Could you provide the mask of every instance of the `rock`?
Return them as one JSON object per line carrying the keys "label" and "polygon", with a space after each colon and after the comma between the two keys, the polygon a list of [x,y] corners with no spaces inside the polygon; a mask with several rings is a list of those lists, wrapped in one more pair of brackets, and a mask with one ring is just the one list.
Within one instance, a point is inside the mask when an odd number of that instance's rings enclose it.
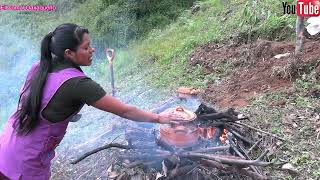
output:
{"label": "rock", "polygon": [[283,108],[285,107],[286,103],[286,101],[284,100],[280,100],[278,101],[273,101],[268,105],[275,107],[275,106],[279,106]]}
{"label": "rock", "polygon": [[162,161],[162,168],[164,176],[167,177],[168,173],[168,170],[166,166],[164,161]]}
{"label": "rock", "polygon": [[291,56],[290,55],[290,53],[285,53],[283,54],[279,54],[274,56],[274,58],[279,59],[283,57]]}
{"label": "rock", "polygon": [[193,14],[199,11],[200,9],[200,5],[196,4],[192,6],[191,9],[191,13]]}
{"label": "rock", "polygon": [[295,119],[297,119],[297,115],[295,114],[289,114],[291,115],[286,115],[286,116],[282,118],[282,122],[283,124],[287,124],[290,125],[288,124],[293,124]]}
{"label": "rock", "polygon": [[288,172],[288,173],[296,175],[300,173],[298,171],[291,163],[287,163],[285,164],[280,168],[283,170],[289,171]]}
{"label": "rock", "polygon": [[119,173],[118,173],[114,171],[113,171],[109,173],[108,172],[108,176],[110,179],[114,179],[119,176]]}
{"label": "rock", "polygon": [[165,176],[160,173],[158,171],[156,175],[156,180],[157,180],[162,177]]}

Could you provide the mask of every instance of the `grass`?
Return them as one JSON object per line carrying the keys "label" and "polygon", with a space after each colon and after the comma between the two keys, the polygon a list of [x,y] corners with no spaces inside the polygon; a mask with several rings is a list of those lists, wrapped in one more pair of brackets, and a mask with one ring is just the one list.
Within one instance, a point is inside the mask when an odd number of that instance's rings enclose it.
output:
{"label": "grass", "polygon": [[[206,0],[195,3],[200,6],[200,10],[194,13],[187,9],[175,22],[165,27],[153,30],[148,34],[140,39],[131,42],[128,49],[122,49],[118,52],[117,57],[119,62],[115,64],[118,73],[117,78],[126,78],[128,75],[140,73],[147,79],[147,83],[157,87],[168,87],[171,89],[182,85],[200,87],[205,87],[206,83],[212,79],[220,79],[224,77],[223,73],[214,77],[211,75],[204,75],[200,67],[191,67],[188,63],[189,56],[198,45],[210,42],[221,42],[226,40],[239,32],[246,32],[250,33],[254,28],[257,32],[257,36],[268,38],[272,38],[280,35],[286,38],[294,29],[294,16],[282,16],[281,2],[277,0],[269,0],[257,3],[253,1],[236,0],[231,2],[227,2],[219,0]],[[100,7],[100,2],[95,2],[87,8],[87,4],[85,3],[67,11],[69,7],[63,7],[60,11],[66,14],[63,18],[58,15],[59,13],[44,14],[41,16],[34,16],[28,12],[5,12],[3,21],[9,21],[13,23],[18,23],[15,29],[24,35],[32,37],[36,42],[40,42],[41,34],[46,33],[57,25],[67,21],[79,23],[82,25],[86,25],[94,32],[98,31],[91,22],[95,22],[94,14],[97,10],[91,9],[95,6]],[[12,15],[17,16],[23,16],[26,22],[32,18],[36,18],[34,22],[47,22],[47,26],[38,26],[37,24],[19,25],[19,21],[12,21]],[[106,64],[99,63],[102,67],[95,66],[97,72],[93,72],[93,75],[101,76],[100,71],[102,75]],[[28,25],[34,32],[32,35],[25,29]],[[222,67],[223,72],[232,69],[232,67]],[[16,0],[11,2],[18,4],[22,2]],[[77,14],[85,14],[85,17],[77,16]],[[286,33],[280,30],[286,27]],[[94,37],[96,33],[91,34]],[[36,12],[39,14],[44,12]]]}
{"label": "grass", "polygon": [[[283,137],[288,140],[282,145],[278,146],[277,151],[273,152],[274,161],[285,161],[297,168],[300,174],[299,177],[291,176],[287,173],[274,170],[270,170],[271,176],[277,179],[297,179],[301,178],[310,179],[316,179],[320,178],[320,162],[319,158],[320,142],[317,138],[317,134],[316,130],[318,121],[317,116],[320,107],[319,100],[308,95],[308,91],[313,88],[319,87],[319,82],[313,81],[313,78],[309,76],[303,80],[299,79],[294,82],[290,91],[295,92],[289,96],[286,90],[264,94],[253,99],[250,105],[240,110],[246,114],[250,114],[251,118],[251,123],[256,126]],[[271,105],[271,102],[283,101],[284,99],[286,103],[284,107]]]}
{"label": "grass", "polygon": [[[231,71],[233,68],[226,63],[224,67],[221,67],[220,73],[216,75],[206,75],[202,72],[201,67],[193,66],[189,66],[189,58],[195,47],[202,44],[210,42],[222,42],[227,40],[239,32],[249,32],[255,30],[257,36],[272,39],[282,38],[292,39],[292,32],[294,32],[294,16],[282,15],[281,6],[281,2],[274,0],[270,0],[256,4],[252,1],[243,1],[239,0],[227,3],[219,0],[208,0],[197,3],[201,7],[198,12],[193,13],[188,9],[179,17],[177,21],[160,30],[156,29],[150,32],[146,37],[131,43],[128,50],[120,53],[119,66],[126,66],[121,68],[121,76],[126,76],[134,72],[140,72],[152,86],[173,89],[179,86],[192,86],[202,88],[206,86],[207,82],[212,80],[218,81]],[[253,13],[243,13],[247,8],[246,12],[250,12],[254,7],[260,10]],[[286,32],[282,32],[282,28],[286,28]]]}

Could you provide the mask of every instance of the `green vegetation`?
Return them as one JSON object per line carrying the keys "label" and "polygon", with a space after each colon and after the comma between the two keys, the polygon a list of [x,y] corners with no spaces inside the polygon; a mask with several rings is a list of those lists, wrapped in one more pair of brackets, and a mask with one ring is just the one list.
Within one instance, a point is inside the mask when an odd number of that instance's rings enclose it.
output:
{"label": "green vegetation", "polygon": [[[136,61],[135,65],[143,64],[148,66],[146,71],[148,75],[149,82],[160,87],[175,87],[178,85],[191,85],[197,87],[204,87],[209,80],[213,79],[219,79],[219,77],[210,75],[204,75],[201,71],[199,67],[194,67],[188,66],[188,61],[190,54],[196,46],[209,42],[219,42],[224,41],[240,33],[248,34],[246,38],[254,36],[252,40],[257,38],[276,39],[293,39],[294,31],[295,16],[282,15],[281,2],[276,0],[271,0],[263,2],[245,1],[240,0],[228,2],[217,0],[209,0],[195,3],[200,6],[200,10],[194,13],[190,10],[186,10],[178,19],[175,23],[170,24],[165,30],[155,30],[150,32],[148,36],[130,44],[131,50],[126,53],[131,53],[135,57],[132,61]],[[223,68],[226,72],[233,67],[228,66]]]}
{"label": "green vegetation", "polygon": [[[319,156],[320,146],[319,140],[317,140],[317,131],[319,119],[317,117],[320,105],[318,99],[309,95],[310,90],[315,89],[320,89],[320,82],[315,80],[314,74],[309,74],[303,79],[299,79],[294,82],[292,88],[282,91],[269,93],[253,98],[250,105],[242,109],[243,114],[250,114],[251,122],[253,125],[262,129],[267,129],[271,132],[275,133],[281,137],[285,137],[288,141],[278,146],[278,151],[273,154],[273,158],[292,163],[299,171],[301,173],[299,177],[314,179],[318,179],[319,177],[320,163],[318,159]],[[272,105],[272,102],[278,102],[280,101],[286,102],[285,103],[284,107]],[[280,177],[284,177],[284,175],[277,174],[274,170],[273,176],[277,177],[276,180]],[[286,93],[290,91],[290,96]]]}
{"label": "green vegetation", "polygon": [[[1,25],[0,30],[9,33],[20,34],[15,40],[26,39],[31,41],[21,47],[16,45],[14,41],[9,44],[0,42],[0,70],[4,71],[17,64],[22,63],[14,56],[21,48],[30,47],[37,49],[41,38],[59,24],[67,22],[77,23],[89,29],[97,53],[93,67],[85,68],[89,75],[105,87],[109,92],[109,68],[103,52],[106,47],[113,47],[118,48],[114,64],[116,83],[120,96],[124,96],[131,91],[135,91],[135,97],[144,92],[145,85],[152,89],[147,96],[156,101],[162,101],[163,94],[181,85],[205,88],[208,82],[218,82],[223,79],[233,70],[233,64],[229,62],[219,64],[217,68],[221,73],[213,74],[205,74],[200,66],[193,66],[189,65],[190,54],[200,45],[212,42],[221,43],[236,39],[242,42],[252,42],[259,38],[278,41],[294,39],[295,25],[295,15],[283,15],[282,1],[274,0],[255,1],[251,0],[235,0],[231,1],[215,0],[204,0],[200,1],[188,0],[77,0],[70,1],[64,0],[56,0],[52,2],[47,0],[31,0],[28,4],[55,4],[59,9],[55,12],[22,12],[2,11],[0,21]],[[320,178],[320,166],[319,161],[315,156],[319,154],[320,148],[319,142],[314,137],[316,120],[308,120],[314,116],[313,112],[319,112],[319,103],[317,99],[305,95],[313,88],[320,89],[319,81],[311,76],[303,79],[298,79],[294,84],[294,95],[286,97],[286,92],[269,93],[254,98],[249,106],[240,110],[252,116],[252,123],[262,128],[294,141],[295,142],[281,145],[281,151],[275,153],[275,159],[281,159],[289,162],[298,167],[302,171],[302,175],[312,179]],[[0,120],[6,119],[9,113],[15,106],[8,106],[0,103]],[[3,0],[2,4],[26,4],[24,0]],[[272,107],[270,102],[285,101],[284,107]],[[290,114],[294,114],[295,120],[289,118]],[[286,0],[292,4],[295,0]],[[2,106],[10,109],[3,110]],[[290,178],[283,175],[278,177]],[[36,56],[32,55],[33,61]],[[17,100],[13,99],[11,104]],[[1,42],[9,42],[5,40]]]}
{"label": "green vegetation", "polygon": [[[207,82],[213,79],[219,79],[224,76],[204,75],[199,67],[188,67],[188,58],[194,47],[209,42],[218,42],[225,41],[240,33],[248,34],[246,38],[254,40],[258,37],[270,39],[292,39],[294,30],[294,16],[284,15],[281,2],[276,0],[270,0],[261,2],[240,0],[236,0],[229,2],[217,0],[192,1],[194,0],[165,0],[161,1],[147,0],[140,1],[132,0],[128,1],[120,0],[76,0],[72,1],[58,0],[51,2],[43,0],[33,0],[26,4],[53,4],[57,6],[57,12],[19,12],[5,11],[0,21],[4,24],[3,29],[13,29],[23,37],[33,40],[35,44],[39,43],[44,34],[48,32],[58,25],[65,22],[72,22],[85,26],[90,30],[97,53],[95,69],[100,68],[99,72],[104,72],[103,68],[96,66],[105,63],[103,49],[107,47],[115,47],[119,48],[116,65],[119,78],[121,78],[138,71],[145,75],[150,83],[159,87],[169,86],[172,88],[178,85],[190,85],[203,88]],[[25,5],[25,1],[17,0],[5,0],[3,4],[18,4]],[[191,5],[200,7],[198,11],[190,9]],[[226,70],[233,68],[227,66],[222,68]]]}
{"label": "green vegetation", "polygon": [[184,9],[188,9],[192,4],[194,0],[167,0],[163,1],[149,0],[72,0],[74,1],[58,0],[53,1],[45,0],[34,0],[26,2],[22,0],[5,0],[0,3],[10,5],[45,5],[52,4],[56,6],[58,10],[50,12],[40,11],[2,11],[1,24],[8,28],[13,27],[20,34],[26,36],[38,41],[46,33],[50,31],[59,24],[69,22],[76,23],[86,27],[93,33],[96,40],[100,45],[121,47],[125,47],[129,41],[143,36],[151,30],[156,28],[161,29],[175,20]]}

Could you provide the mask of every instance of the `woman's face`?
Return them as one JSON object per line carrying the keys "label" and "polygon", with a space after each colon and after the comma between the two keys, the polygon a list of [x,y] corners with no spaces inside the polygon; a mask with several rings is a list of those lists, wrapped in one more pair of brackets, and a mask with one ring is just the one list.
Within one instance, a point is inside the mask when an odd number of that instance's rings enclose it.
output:
{"label": "woman's face", "polygon": [[93,49],[90,45],[90,39],[89,34],[86,33],[83,35],[82,42],[76,51],[76,52],[71,51],[67,52],[66,53],[69,58],[70,59],[75,63],[79,65],[80,66],[90,66],[92,63],[92,59],[94,51],[94,47]]}

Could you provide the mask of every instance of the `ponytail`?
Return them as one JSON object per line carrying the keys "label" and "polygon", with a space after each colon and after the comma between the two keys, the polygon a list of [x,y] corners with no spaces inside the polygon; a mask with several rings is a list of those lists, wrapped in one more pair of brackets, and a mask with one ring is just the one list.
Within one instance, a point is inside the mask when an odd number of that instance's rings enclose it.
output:
{"label": "ponytail", "polygon": [[87,29],[72,23],[66,23],[60,25],[55,29],[53,33],[51,32],[44,37],[41,43],[41,52],[40,65],[36,67],[35,72],[32,76],[32,79],[27,90],[22,94],[20,98],[18,107],[18,111],[16,115],[17,120],[14,125],[15,125],[16,131],[20,134],[26,134],[30,132],[34,128],[35,128],[39,121],[39,117],[41,109],[41,102],[43,94],[43,89],[49,72],[51,71],[53,59],[52,54],[56,55],[54,56],[55,60],[60,60],[65,61],[64,54],[66,49],[74,50],[74,51],[78,48],[82,41],[83,36],[85,33],[89,33]]}
{"label": "ponytail", "polygon": [[43,90],[46,80],[48,74],[51,69],[52,61],[52,56],[50,47],[53,35],[51,31],[50,33],[46,35],[43,39],[41,43],[41,54],[40,63],[32,77],[30,85],[29,93],[24,101],[21,101],[21,110],[19,110],[17,115],[18,119],[18,127],[17,132],[20,134],[26,134],[30,132],[37,124],[39,120],[38,116],[40,112],[42,95],[43,95]]}

